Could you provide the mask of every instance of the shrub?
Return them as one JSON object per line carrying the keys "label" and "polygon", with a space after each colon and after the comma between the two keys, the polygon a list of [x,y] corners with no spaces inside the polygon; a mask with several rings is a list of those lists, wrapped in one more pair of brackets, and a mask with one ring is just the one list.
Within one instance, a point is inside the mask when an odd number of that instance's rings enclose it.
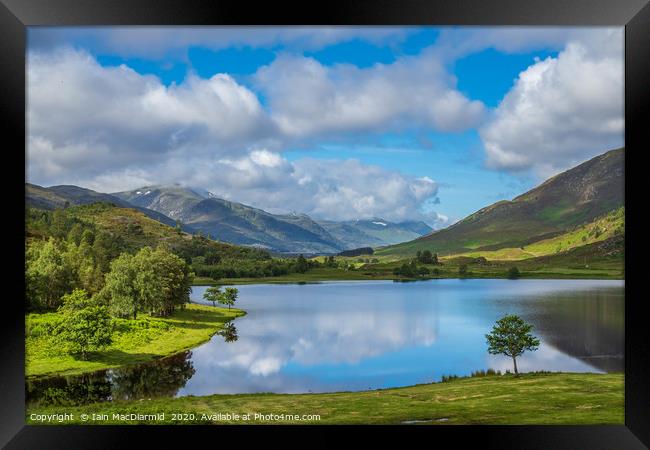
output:
{"label": "shrub", "polygon": [[515,266],[514,266],[510,268],[507,273],[507,277],[510,279],[515,279],[519,278],[521,274],[520,273],[519,269]]}

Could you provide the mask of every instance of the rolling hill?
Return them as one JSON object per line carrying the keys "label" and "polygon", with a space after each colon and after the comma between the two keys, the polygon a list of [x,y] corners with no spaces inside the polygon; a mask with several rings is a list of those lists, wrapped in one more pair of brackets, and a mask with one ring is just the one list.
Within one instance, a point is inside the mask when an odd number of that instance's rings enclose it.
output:
{"label": "rolling hill", "polygon": [[551,239],[573,230],[623,206],[624,202],[624,148],[609,151],[551,178],[535,188],[509,201],[501,201],[482,209],[449,227],[408,242],[377,249],[376,254],[389,256],[412,256],[419,250],[427,249],[444,255],[470,253],[475,254],[503,249],[523,249],[533,243]]}
{"label": "rolling hill", "polygon": [[[148,217],[166,225],[175,226],[177,222],[169,217],[156,211],[143,207],[131,204],[113,195],[101,193],[92,190],[71,185],[63,185],[53,186],[45,188],[34,184],[26,183],[26,206],[40,209],[51,210],[78,205],[83,205],[101,202],[109,203],[124,208],[133,208],[139,211]],[[191,233],[195,231],[186,225],[183,230]]]}
{"label": "rolling hill", "polygon": [[[214,241],[200,235],[189,233],[163,223],[148,216],[141,211],[130,206],[124,207],[106,202],[97,202],[76,205],[63,209],[63,215],[69,219],[75,219],[90,224],[98,230],[103,231],[119,240],[121,246],[128,251],[135,251],[145,246],[156,247],[161,244],[166,245],[170,250],[179,255],[187,258],[212,252],[218,255],[221,259],[244,260],[253,261],[270,259],[270,254],[257,249],[245,247]],[[48,238],[48,235],[43,233],[39,224],[41,214],[51,214],[51,211],[40,211],[32,208],[27,216],[26,227],[27,240]]]}

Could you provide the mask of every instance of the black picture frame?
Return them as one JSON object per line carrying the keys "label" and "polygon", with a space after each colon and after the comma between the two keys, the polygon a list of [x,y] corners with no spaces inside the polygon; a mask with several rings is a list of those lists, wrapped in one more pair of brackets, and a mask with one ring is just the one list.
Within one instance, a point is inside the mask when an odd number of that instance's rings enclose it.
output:
{"label": "black picture frame", "polygon": [[[382,0],[307,2],[300,5],[275,1],[256,4],[234,0],[202,1],[141,0],[96,2],[80,0],[0,0],[0,121],[5,131],[2,136],[5,161],[9,155],[15,156],[2,177],[5,193],[11,193],[12,205],[5,213],[5,280],[14,286],[4,291],[1,335],[3,357],[0,378],[0,444],[9,448],[90,448],[133,447],[137,439],[146,438],[151,446],[155,442],[201,445],[202,438],[208,444],[218,433],[220,445],[227,436],[240,444],[261,434],[275,436],[281,431],[295,432],[296,428],[285,426],[268,427],[80,426],[26,426],[24,408],[24,304],[17,299],[24,298],[24,262],[24,240],[19,239],[24,230],[24,172],[18,166],[26,161],[20,147],[25,151],[25,65],[26,27],[40,25],[60,26],[95,25],[472,25],[594,25],[625,26],[625,163],[626,211],[625,394],[625,426],[484,426],[394,427],[345,427],[379,440],[394,436],[402,439],[415,432],[428,445],[434,445],[444,438],[460,446],[472,440],[482,447],[515,448],[630,449],[650,447],[649,330],[642,309],[648,298],[641,289],[642,239],[642,203],[635,203],[635,195],[644,191],[642,170],[647,170],[642,161],[650,136],[645,118],[650,102],[650,6],[647,0],[582,0],[570,2],[559,0],[464,0],[455,2],[415,0],[399,1]],[[308,427],[299,428],[324,441],[335,427]],[[274,441],[283,446],[292,442]]]}

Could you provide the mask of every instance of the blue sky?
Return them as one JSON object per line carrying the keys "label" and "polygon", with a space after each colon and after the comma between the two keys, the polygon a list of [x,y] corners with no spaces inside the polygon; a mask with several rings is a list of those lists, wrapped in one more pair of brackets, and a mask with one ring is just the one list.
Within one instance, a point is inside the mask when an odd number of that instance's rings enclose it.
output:
{"label": "blue sky", "polygon": [[[127,28],[29,28],[28,39],[28,142],[28,176],[31,182],[46,185],[71,183],[109,192],[172,182],[204,187],[224,197],[277,212],[291,209],[323,218],[346,219],[375,216],[393,220],[423,219],[440,228],[496,201],[515,197],[551,175],[622,144],[622,73],[622,33],[620,29],[535,28],[529,29],[404,27],[378,28],[165,29]],[[575,77],[585,77],[585,88],[594,91],[576,94]],[[568,122],[583,115],[590,121],[568,126]],[[560,109],[548,99],[567,101]],[[377,194],[385,185],[386,195]]]}

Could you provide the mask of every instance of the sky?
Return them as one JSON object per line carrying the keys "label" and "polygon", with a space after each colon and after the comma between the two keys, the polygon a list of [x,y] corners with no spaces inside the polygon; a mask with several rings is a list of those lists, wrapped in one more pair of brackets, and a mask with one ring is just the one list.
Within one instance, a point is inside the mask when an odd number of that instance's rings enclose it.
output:
{"label": "sky", "polygon": [[27,66],[27,181],[44,186],[72,184],[107,193],[174,183],[210,191],[217,196],[277,213],[298,212],[320,219],[343,220],[378,218],[391,221],[423,220],[435,228],[443,228],[496,201],[509,200],[558,173],[624,143],[623,28],[512,27],[30,27],[28,31]]}

